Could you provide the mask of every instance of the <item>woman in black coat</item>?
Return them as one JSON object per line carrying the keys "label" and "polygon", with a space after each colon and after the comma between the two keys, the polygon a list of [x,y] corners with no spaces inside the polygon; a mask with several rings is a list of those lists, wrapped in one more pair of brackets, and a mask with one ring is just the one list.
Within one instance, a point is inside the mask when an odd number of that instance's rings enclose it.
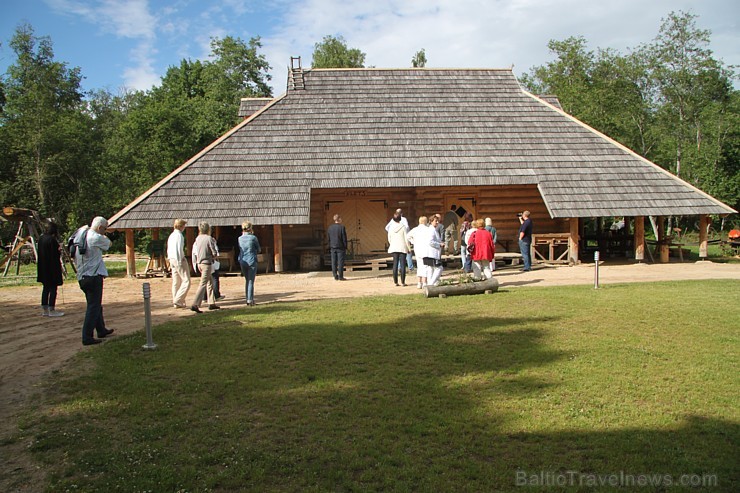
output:
{"label": "woman in black coat", "polygon": [[42,316],[59,317],[65,313],[55,310],[55,306],[58,286],[63,285],[63,278],[61,260],[61,249],[57,237],[58,230],[55,223],[49,223],[46,232],[40,237],[38,245],[37,274],[37,282],[43,283],[41,306],[42,304]]}

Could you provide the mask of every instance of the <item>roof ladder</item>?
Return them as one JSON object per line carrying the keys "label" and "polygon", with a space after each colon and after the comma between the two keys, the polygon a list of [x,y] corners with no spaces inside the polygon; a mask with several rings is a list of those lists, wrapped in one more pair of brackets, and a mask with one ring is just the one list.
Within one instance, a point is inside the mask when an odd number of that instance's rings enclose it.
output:
{"label": "roof ladder", "polygon": [[294,90],[305,90],[304,73],[301,64],[301,56],[297,57],[291,57],[291,64],[289,72],[288,88]]}

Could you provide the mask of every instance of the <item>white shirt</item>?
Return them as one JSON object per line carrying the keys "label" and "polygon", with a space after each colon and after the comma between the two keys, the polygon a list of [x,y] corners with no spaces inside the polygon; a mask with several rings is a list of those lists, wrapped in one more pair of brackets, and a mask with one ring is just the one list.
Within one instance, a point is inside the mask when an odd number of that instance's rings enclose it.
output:
{"label": "white shirt", "polygon": [[170,262],[176,264],[180,264],[184,258],[185,238],[183,233],[178,229],[174,229],[172,233],[169,236],[167,242],[167,257]]}
{"label": "white shirt", "polygon": [[111,244],[111,240],[105,236],[98,233],[91,228],[86,230],[87,251],[83,256],[78,250],[75,257],[77,271],[77,279],[80,280],[85,277],[99,276],[108,277],[108,272],[102,257],[102,253],[110,248]]}
{"label": "white shirt", "polygon": [[430,244],[430,236],[429,231],[431,228],[426,225],[419,225],[408,233],[408,240],[414,247],[414,253],[417,259],[430,256],[428,253],[431,247]]}

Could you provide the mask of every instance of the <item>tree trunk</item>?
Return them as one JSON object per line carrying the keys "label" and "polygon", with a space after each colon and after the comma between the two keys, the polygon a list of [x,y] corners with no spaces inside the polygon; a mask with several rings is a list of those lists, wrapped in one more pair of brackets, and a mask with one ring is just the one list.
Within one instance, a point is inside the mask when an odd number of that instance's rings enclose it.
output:
{"label": "tree trunk", "polygon": [[434,297],[444,298],[448,296],[490,293],[498,291],[499,282],[495,277],[484,281],[466,283],[450,285],[434,286],[428,286],[424,289],[424,293],[427,298]]}

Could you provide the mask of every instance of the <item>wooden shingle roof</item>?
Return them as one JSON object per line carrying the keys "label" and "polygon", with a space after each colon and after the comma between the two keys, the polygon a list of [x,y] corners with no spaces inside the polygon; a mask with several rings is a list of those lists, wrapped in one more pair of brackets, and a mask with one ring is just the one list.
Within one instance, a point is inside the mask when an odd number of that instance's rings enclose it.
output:
{"label": "wooden shingle roof", "polygon": [[204,218],[214,225],[237,225],[245,216],[257,224],[308,224],[311,189],[506,185],[537,184],[552,218],[687,214],[729,214],[734,210],[611,140],[538,97],[523,91],[510,69],[317,69],[304,72],[305,89],[290,90],[260,109],[111,218],[112,228],[142,228],[170,226],[175,217],[187,218],[191,224]]}

